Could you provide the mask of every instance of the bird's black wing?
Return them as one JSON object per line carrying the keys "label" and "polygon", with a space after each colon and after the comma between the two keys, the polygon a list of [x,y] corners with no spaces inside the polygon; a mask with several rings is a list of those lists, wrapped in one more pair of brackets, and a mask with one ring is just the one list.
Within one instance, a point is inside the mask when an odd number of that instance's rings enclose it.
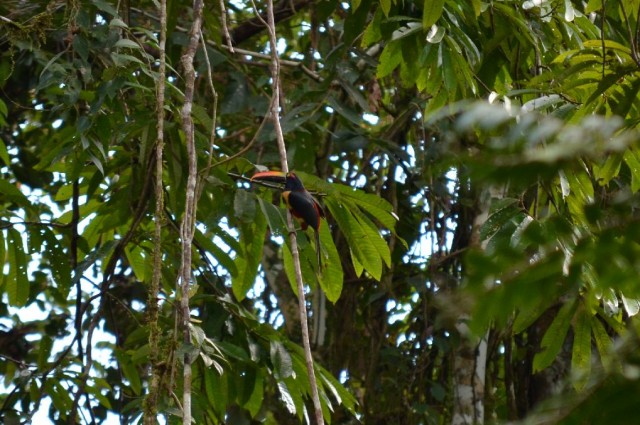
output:
{"label": "bird's black wing", "polygon": [[325,215],[317,202],[315,200],[307,191],[290,191],[287,196],[289,206],[295,216],[302,219],[307,225],[312,227],[316,232],[319,228],[320,222],[320,217]]}

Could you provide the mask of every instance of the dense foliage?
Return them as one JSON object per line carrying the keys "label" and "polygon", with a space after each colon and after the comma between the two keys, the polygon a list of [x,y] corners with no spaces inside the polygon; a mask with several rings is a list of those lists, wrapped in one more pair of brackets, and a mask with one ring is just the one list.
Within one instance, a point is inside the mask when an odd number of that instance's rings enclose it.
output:
{"label": "dense foliage", "polygon": [[[640,175],[640,2],[632,0],[455,1],[283,0],[275,5],[282,88],[281,117],[290,165],[323,203],[328,219],[321,226],[322,254],[327,267],[318,273],[311,230],[298,232],[304,279],[307,285],[313,348],[324,416],[329,423],[404,424],[460,423],[456,412],[467,409],[459,388],[473,382],[483,407],[471,422],[521,420],[536,423],[623,423],[634,416],[638,390],[640,285],[639,205]],[[280,166],[269,110],[272,88],[264,2],[205,2],[201,47],[196,54],[196,94],[192,111],[199,173],[197,215],[192,262],[190,345],[182,343],[179,325],[180,227],[184,212],[188,160],[180,114],[186,86],[181,62],[192,20],[191,1],[168,1],[162,174],[156,171],[160,20],[156,2],[4,0],[0,5],[0,253],[4,263],[0,284],[0,418],[8,425],[46,416],[56,423],[100,423],[115,416],[124,424],[159,415],[172,423],[180,422],[181,367],[185,357],[193,361],[193,416],[196,423],[299,423],[311,416],[292,259],[278,191],[247,184],[254,171]],[[148,295],[155,272],[161,273],[159,300]],[[463,358],[473,360],[483,379],[461,366]],[[157,349],[150,349],[150,328],[161,332]],[[157,399],[148,396],[154,379],[160,390]],[[154,268],[155,247],[161,255],[161,268]],[[153,235],[156,222],[163,225],[159,240]],[[153,191],[159,177],[164,191]],[[162,217],[154,209],[162,199]]]}

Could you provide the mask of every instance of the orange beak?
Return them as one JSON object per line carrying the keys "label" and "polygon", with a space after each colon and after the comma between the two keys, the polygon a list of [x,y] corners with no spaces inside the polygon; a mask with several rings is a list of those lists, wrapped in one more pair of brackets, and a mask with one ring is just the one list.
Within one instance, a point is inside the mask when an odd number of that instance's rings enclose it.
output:
{"label": "orange beak", "polygon": [[264,172],[260,172],[256,173],[251,177],[250,181],[252,182],[256,181],[263,182],[268,182],[280,184],[286,184],[286,174],[280,171],[266,171]]}

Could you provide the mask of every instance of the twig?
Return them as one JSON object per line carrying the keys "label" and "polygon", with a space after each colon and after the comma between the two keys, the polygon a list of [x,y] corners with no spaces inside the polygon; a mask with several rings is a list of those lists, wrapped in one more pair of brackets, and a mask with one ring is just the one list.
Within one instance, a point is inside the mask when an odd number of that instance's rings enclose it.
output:
{"label": "twig", "polygon": [[10,222],[5,221],[0,223],[0,229],[4,229],[13,227],[17,225],[23,225],[27,226],[31,225],[36,226],[45,226],[57,228],[66,228],[71,227],[72,223],[65,224],[53,222],[40,222],[32,221]]}
{"label": "twig", "polygon": [[207,164],[203,171],[201,171],[200,181],[198,185],[196,197],[196,203],[200,198],[204,185],[203,183],[206,179],[212,166],[213,155],[216,139],[217,114],[218,100],[218,95],[213,83],[212,70],[206,46],[206,41],[201,30],[200,33],[200,39],[202,43],[207,69],[207,81],[213,97],[212,113],[211,114],[212,124],[210,132],[209,141],[210,141],[208,155]]}
{"label": "twig", "polygon": [[214,164],[211,164],[211,160],[207,167],[204,171],[208,172],[210,168],[219,166],[232,160],[242,155],[252,148],[256,141],[264,126],[268,120],[268,116],[269,115],[265,116],[250,142],[244,147],[239,151],[232,155],[226,158],[221,160]]}
{"label": "twig", "polygon": [[606,5],[606,0],[602,0],[602,6],[601,29],[601,38],[602,60],[602,77],[604,80],[605,74],[606,57],[605,40],[605,34],[604,36],[605,31]]}
{"label": "twig", "polygon": [[[79,205],[79,181],[76,177],[72,184],[72,209],[71,230],[70,253],[72,270],[76,273],[79,273],[78,266],[78,253],[77,244],[79,236],[78,231],[78,225],[80,220]],[[81,312],[82,302],[82,295],[81,278],[76,278],[76,309],[75,326],[77,335],[81,333],[82,323],[82,316]],[[82,338],[78,338],[77,341],[78,358],[82,361],[83,357],[83,351]]]}
{"label": "twig", "polygon": [[[203,0],[195,0],[193,7],[193,20],[189,36],[189,42],[181,60],[185,75],[185,86],[184,103],[181,113],[182,125],[185,136],[185,140],[188,159],[188,172],[185,202],[185,211],[181,225],[182,259],[180,278],[181,313],[183,340],[184,344],[190,344],[190,336],[189,325],[190,321],[189,292],[191,280],[192,245],[195,229],[197,181],[197,157],[196,153],[193,120],[191,115],[195,86],[195,70],[193,64],[200,37],[202,21]],[[182,422],[187,425],[191,425],[191,387],[192,373],[191,364],[192,360],[188,353],[184,353]]]}
{"label": "twig", "polygon": [[0,15],[0,21],[2,21],[6,23],[11,24],[17,27],[22,30],[24,30],[25,27],[23,25],[16,22],[4,16]]}
{"label": "twig", "polygon": [[226,41],[228,49],[231,53],[235,53],[233,45],[233,41],[229,32],[227,21],[227,13],[225,5],[224,0],[220,0],[219,2],[221,10],[221,20],[224,37]]}
{"label": "twig", "polygon": [[[637,41],[634,35],[634,31],[632,30],[629,18],[623,3],[621,3],[620,6],[621,11],[626,23],[627,29],[629,36],[629,40],[631,48],[630,49],[632,58],[638,67],[640,67],[640,58],[638,55],[638,50]],[[637,35],[637,28],[638,23],[636,21],[636,30],[635,34]],[[640,16],[640,9],[638,13]],[[603,57],[604,55],[604,49],[603,51]],[[604,8],[604,1],[603,6]],[[604,10],[603,15],[604,17]]]}
{"label": "twig", "polygon": [[[313,359],[310,346],[304,283],[303,282],[296,234],[291,212],[287,213],[288,227],[297,287],[303,346],[316,421],[317,425],[323,425],[324,421],[315,374]],[[271,113],[281,161],[282,172],[288,173],[287,153],[279,117],[280,97],[280,80],[279,76],[280,66],[277,48],[275,21],[273,7],[273,0],[267,0],[267,28],[270,42],[272,85],[272,94]]]}

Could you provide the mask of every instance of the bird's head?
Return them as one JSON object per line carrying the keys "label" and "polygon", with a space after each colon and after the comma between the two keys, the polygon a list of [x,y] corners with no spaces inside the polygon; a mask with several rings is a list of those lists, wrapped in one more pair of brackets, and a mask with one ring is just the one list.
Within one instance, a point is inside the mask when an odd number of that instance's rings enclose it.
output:
{"label": "bird's head", "polygon": [[302,182],[297,176],[294,172],[290,172],[286,174],[285,190],[296,191],[301,191],[305,190],[304,186]]}

